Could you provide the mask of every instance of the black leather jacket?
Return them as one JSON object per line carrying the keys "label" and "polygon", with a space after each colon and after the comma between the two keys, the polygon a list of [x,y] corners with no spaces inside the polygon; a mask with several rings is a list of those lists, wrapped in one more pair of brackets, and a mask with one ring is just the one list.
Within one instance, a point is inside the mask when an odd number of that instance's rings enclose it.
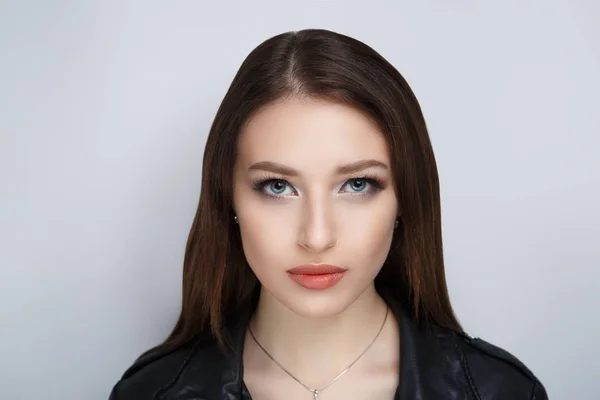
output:
{"label": "black leather jacket", "polygon": [[[523,363],[507,352],[480,339],[437,328],[424,330],[414,323],[400,304],[389,298],[385,299],[397,317],[401,341],[400,370],[400,384],[393,400],[547,400],[548,396],[542,384]],[[212,335],[204,334],[186,346],[167,352],[149,355],[135,362],[124,374],[122,378],[113,388],[109,400],[248,400],[252,398],[243,382],[242,363],[242,353],[246,329],[251,313],[251,307],[239,316],[230,329],[234,352],[228,356],[222,355]]]}

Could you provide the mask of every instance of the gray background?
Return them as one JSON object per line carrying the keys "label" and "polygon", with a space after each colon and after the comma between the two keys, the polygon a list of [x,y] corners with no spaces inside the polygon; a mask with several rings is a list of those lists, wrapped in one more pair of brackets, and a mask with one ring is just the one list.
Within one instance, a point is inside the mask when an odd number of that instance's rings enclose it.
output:
{"label": "gray background", "polygon": [[467,330],[515,353],[545,382],[552,399],[597,399],[600,280],[600,210],[599,123],[600,85],[600,7],[597,1],[420,1],[277,1],[229,2],[104,1],[1,1],[0,15],[0,399],[106,399],[114,382],[139,353],[163,339],[173,326],[179,310],[181,269],[185,242],[198,199],[203,145],[218,105],[243,58],[264,39],[284,31],[320,26],[354,36],[375,48],[402,72],[420,98],[436,152],[441,179],[448,282],[455,309]]}

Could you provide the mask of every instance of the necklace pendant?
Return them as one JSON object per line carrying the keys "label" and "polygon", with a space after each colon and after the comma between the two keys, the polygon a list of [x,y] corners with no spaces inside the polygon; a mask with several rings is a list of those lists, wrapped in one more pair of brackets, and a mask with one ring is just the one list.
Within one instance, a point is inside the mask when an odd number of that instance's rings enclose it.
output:
{"label": "necklace pendant", "polygon": [[314,391],[313,389],[313,392],[314,400],[318,400],[319,399],[318,397],[319,391],[315,389]]}

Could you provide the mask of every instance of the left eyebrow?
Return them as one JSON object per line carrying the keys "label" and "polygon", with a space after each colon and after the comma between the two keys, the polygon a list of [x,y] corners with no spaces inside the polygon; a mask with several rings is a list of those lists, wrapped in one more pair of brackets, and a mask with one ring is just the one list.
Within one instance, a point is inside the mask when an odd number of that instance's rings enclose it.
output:
{"label": "left eyebrow", "polygon": [[336,173],[340,175],[346,175],[358,172],[368,168],[380,168],[386,170],[390,169],[386,164],[377,160],[371,159],[369,160],[361,160],[356,162],[341,166],[336,169]]}

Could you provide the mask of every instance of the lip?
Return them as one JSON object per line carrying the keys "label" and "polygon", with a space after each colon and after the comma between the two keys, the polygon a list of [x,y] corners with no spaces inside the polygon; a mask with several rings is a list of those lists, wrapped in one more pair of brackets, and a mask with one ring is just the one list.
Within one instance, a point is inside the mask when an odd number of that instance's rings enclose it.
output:
{"label": "lip", "polygon": [[335,285],[344,277],[347,270],[333,265],[323,264],[309,264],[295,267],[288,270],[287,273],[290,278],[300,286],[310,290],[325,290]]}

